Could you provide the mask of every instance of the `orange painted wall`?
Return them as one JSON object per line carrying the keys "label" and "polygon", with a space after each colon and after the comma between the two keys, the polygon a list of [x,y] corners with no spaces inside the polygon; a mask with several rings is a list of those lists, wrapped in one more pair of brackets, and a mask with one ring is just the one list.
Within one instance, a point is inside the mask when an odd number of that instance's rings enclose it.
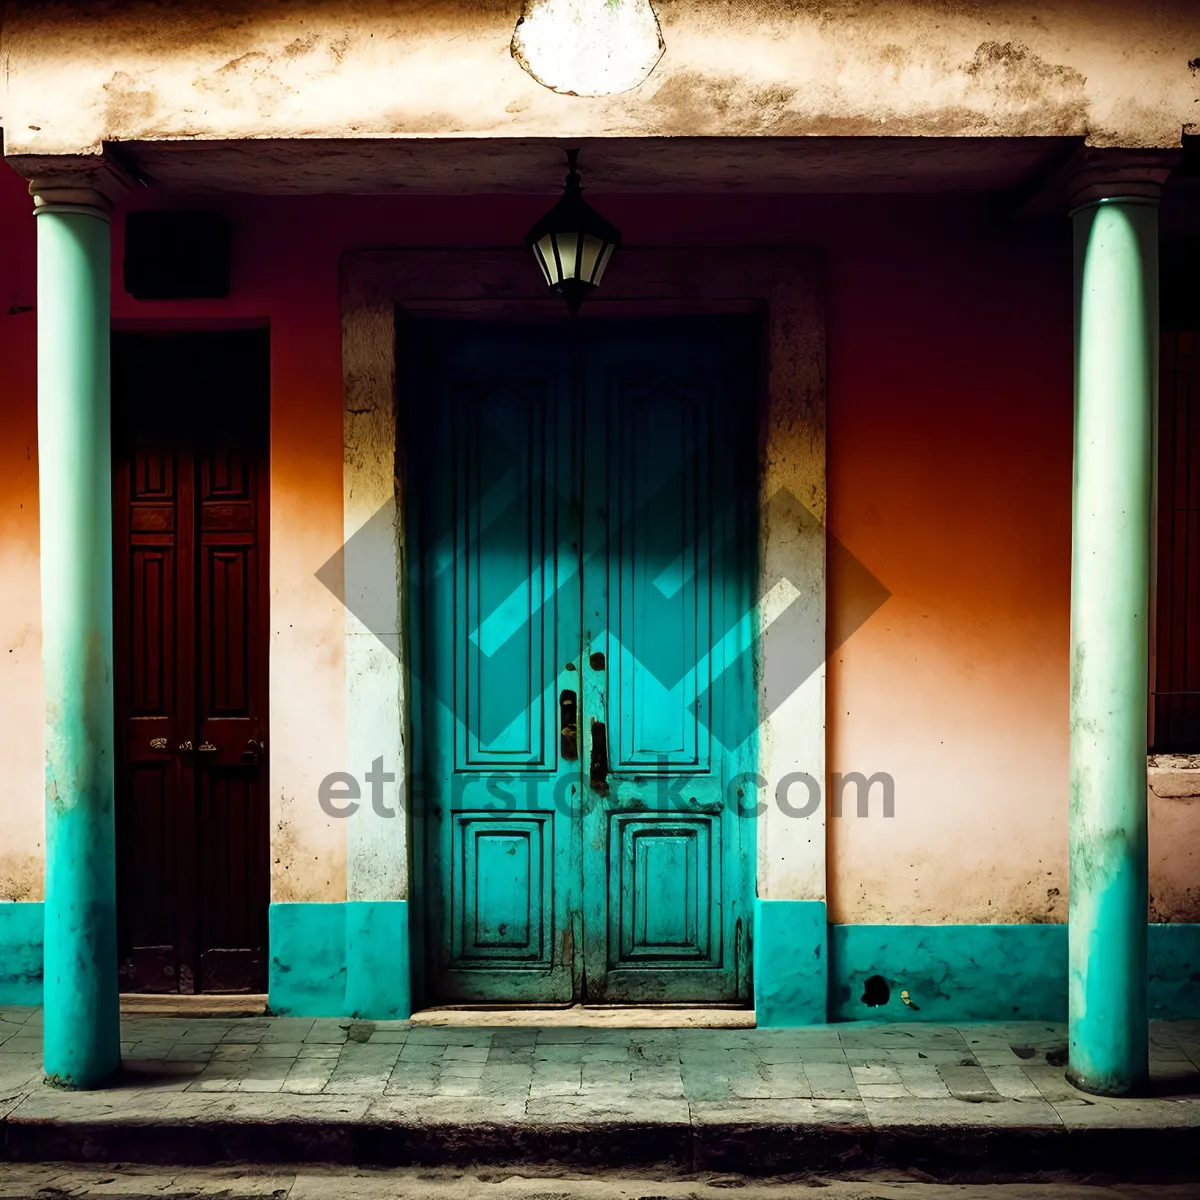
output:
{"label": "orange painted wall", "polygon": [[40,656],[40,606],[36,407],[35,248],[30,201],[22,181],[6,168],[0,168],[0,762],[4,765],[5,784],[0,799],[0,902],[38,900],[43,896],[44,839],[42,722],[43,696]]}
{"label": "orange painted wall", "polygon": [[[863,198],[613,196],[596,201],[634,244],[787,243],[822,247],[829,264],[829,520],[832,531],[893,593],[889,602],[830,659],[828,678],[829,770],[889,771],[896,780],[896,817],[832,820],[828,837],[831,920],[908,922],[1064,920],[1066,895],[1067,699],[1071,430],[1071,271],[1068,229],[1006,226],[993,219],[988,200]],[[342,541],[342,434],[338,259],[345,249],[387,245],[514,244],[547,197],[280,198],[159,196],[147,189],[131,203],[203,204],[223,210],[238,223],[233,296],[223,302],[137,303],[114,286],[114,318],[122,323],[267,321],[272,334],[272,795],[274,899],[334,900],[345,896],[344,831],[319,811],[315,787],[327,772],[344,769],[342,621],[337,603],[313,577]],[[0,760],[12,766],[0,816],[0,848],[41,855],[40,685],[37,658],[35,419],[32,314],[0,317],[5,419],[0,425],[0,549],[3,571]],[[33,304],[33,224],[21,180],[6,173],[0,179],[0,301]],[[846,605],[845,579],[829,578],[831,624]]]}
{"label": "orange painted wall", "polygon": [[[1072,426],[1071,261],[1067,230],[992,229],[953,218],[912,228],[902,219],[843,252],[833,276],[829,458],[830,526],[894,596],[831,660],[828,681],[830,770],[887,771],[896,781],[896,817],[846,815],[829,826],[830,919],[844,922],[1059,921],[1067,918],[1068,670]],[[829,599],[836,612],[839,580],[832,578]]]}

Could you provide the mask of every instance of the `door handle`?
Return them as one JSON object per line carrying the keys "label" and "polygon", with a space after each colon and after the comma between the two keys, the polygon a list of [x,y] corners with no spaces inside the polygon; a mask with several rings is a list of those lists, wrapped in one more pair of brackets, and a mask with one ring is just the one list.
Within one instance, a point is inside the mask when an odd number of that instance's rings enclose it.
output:
{"label": "door handle", "polygon": [[563,690],[559,696],[560,714],[560,757],[566,761],[575,761],[578,757],[577,709],[577,694],[571,690]]}
{"label": "door handle", "polygon": [[593,791],[600,795],[607,795],[609,790],[607,779],[609,768],[606,726],[593,718],[591,722],[591,748],[589,769],[590,785]]}
{"label": "door handle", "polygon": [[240,756],[240,760],[242,764],[250,766],[257,766],[260,761],[260,757],[263,750],[263,745],[257,740],[252,738],[247,741],[245,749]]}

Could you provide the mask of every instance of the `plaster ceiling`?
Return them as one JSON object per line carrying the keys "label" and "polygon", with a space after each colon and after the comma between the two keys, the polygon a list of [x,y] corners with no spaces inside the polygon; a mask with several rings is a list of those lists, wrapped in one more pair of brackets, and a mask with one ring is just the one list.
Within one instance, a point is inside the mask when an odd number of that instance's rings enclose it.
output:
{"label": "plaster ceiling", "polygon": [[264,194],[513,193],[555,193],[565,174],[564,148],[579,145],[585,186],[604,193],[723,192],[760,193],[922,193],[1006,191],[1030,187],[1064,161],[1081,142],[1074,138],[1005,138],[824,137],[818,138],[616,138],[599,140],[425,139],[166,141],[118,143],[113,147],[124,163],[149,180],[182,191],[220,190]]}

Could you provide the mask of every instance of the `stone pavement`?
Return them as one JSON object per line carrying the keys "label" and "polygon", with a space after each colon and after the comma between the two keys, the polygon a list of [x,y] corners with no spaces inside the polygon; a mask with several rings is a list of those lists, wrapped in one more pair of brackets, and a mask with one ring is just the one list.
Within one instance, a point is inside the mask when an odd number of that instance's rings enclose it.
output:
{"label": "stone pavement", "polygon": [[591,1165],[672,1164],[678,1168],[746,1171],[839,1170],[902,1160],[943,1176],[978,1170],[1119,1170],[1131,1165],[1164,1175],[1190,1170],[1200,1177],[1200,1022],[1156,1023],[1152,1029],[1154,1096],[1140,1100],[1105,1100],[1078,1092],[1064,1081],[1065,1026],[1040,1024],[947,1026],[847,1024],[790,1029],[461,1028],[344,1020],[127,1017],[122,1020],[124,1072],[113,1087],[90,1093],[63,1092],[41,1082],[39,1010],[0,1008],[0,1158],[28,1161],[128,1161],[169,1164],[302,1161],[380,1164],[556,1161]]}

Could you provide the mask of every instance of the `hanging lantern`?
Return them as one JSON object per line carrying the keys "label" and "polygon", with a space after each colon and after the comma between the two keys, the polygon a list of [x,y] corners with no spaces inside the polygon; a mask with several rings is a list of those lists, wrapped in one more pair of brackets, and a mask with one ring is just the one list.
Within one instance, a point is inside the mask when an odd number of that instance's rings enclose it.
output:
{"label": "hanging lantern", "polygon": [[525,240],[532,250],[548,285],[565,300],[571,314],[576,316],[586,295],[599,285],[614,250],[620,246],[620,231],[584,201],[577,166],[578,150],[567,150],[569,172],[563,194],[555,205],[527,233]]}

